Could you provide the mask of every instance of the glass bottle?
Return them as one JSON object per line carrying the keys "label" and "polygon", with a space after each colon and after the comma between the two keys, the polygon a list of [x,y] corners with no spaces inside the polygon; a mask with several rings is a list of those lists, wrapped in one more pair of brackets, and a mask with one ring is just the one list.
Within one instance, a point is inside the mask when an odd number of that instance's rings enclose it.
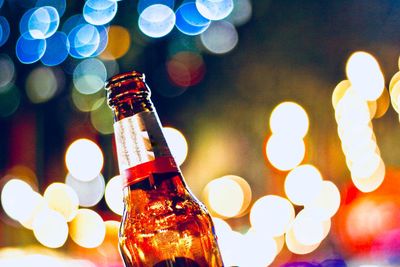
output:
{"label": "glass bottle", "polygon": [[111,78],[106,84],[108,103],[114,113],[115,122],[114,127],[119,167],[123,181],[124,203],[124,209],[119,236],[119,244],[122,257],[126,266],[145,267],[219,267],[223,265],[219,250],[212,220],[204,205],[195,198],[188,188],[166,142],[158,116],[150,99],[150,88],[146,85],[144,75],[134,71],[117,75]]}

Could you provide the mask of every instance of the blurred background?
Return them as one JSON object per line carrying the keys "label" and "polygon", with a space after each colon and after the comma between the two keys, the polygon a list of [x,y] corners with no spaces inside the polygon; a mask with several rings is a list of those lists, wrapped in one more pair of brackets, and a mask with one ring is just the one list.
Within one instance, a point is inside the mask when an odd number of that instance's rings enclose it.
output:
{"label": "blurred background", "polygon": [[400,206],[400,150],[398,104],[400,92],[399,55],[400,3],[392,0],[340,1],[162,0],[119,1],[109,0],[67,1],[63,0],[0,0],[0,266],[122,266],[117,247],[117,235],[122,207],[122,194],[113,136],[113,116],[105,101],[104,82],[113,75],[132,70],[143,72],[152,91],[152,98],[165,129],[165,135],[191,189],[207,206],[214,219],[225,264],[231,266],[399,266]]}

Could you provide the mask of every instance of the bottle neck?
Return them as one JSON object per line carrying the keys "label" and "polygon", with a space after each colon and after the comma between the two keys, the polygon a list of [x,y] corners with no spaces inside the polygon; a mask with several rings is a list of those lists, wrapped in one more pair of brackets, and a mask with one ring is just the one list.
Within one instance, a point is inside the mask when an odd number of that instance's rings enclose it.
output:
{"label": "bottle neck", "polygon": [[180,172],[173,158],[163,133],[161,124],[150,98],[150,91],[142,79],[135,78],[119,80],[117,84],[114,83],[108,92],[109,104],[113,110],[115,122],[114,129],[118,160],[119,169],[124,181],[124,186],[128,186],[141,181],[156,173],[159,174],[163,173]]}

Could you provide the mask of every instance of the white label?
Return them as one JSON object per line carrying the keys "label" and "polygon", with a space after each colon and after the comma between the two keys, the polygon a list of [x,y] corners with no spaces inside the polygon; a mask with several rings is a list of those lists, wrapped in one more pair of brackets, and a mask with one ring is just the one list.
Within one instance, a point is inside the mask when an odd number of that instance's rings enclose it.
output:
{"label": "white label", "polygon": [[127,169],[146,162],[152,161],[156,157],[167,156],[171,156],[168,146],[162,132],[161,127],[157,115],[153,112],[141,112],[130,117],[128,117],[114,123],[114,128],[118,160],[120,172]]}

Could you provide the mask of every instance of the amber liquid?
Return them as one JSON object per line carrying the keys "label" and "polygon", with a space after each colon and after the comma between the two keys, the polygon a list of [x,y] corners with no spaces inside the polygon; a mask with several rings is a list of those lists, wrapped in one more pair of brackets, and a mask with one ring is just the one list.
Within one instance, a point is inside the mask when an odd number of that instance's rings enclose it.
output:
{"label": "amber liquid", "polygon": [[125,265],[131,267],[219,267],[223,265],[219,251],[211,218],[203,205],[188,190],[180,173],[153,174],[144,180],[125,188],[124,195],[125,208],[120,229],[120,249]]}

